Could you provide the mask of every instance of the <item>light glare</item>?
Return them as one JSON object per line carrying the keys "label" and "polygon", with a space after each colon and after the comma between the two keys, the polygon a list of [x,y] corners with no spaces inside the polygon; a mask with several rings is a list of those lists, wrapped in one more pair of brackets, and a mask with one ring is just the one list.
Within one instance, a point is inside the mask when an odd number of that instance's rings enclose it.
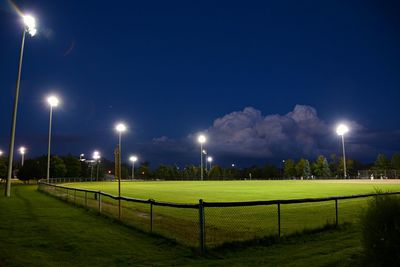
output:
{"label": "light glare", "polygon": [[210,155],[207,159],[208,162],[212,162],[213,160],[213,159]]}
{"label": "light glare", "polygon": [[25,25],[26,29],[27,32],[32,36],[36,35],[37,31],[36,26],[36,21],[34,17],[30,15],[24,15],[23,17],[23,21]]}
{"label": "light glare", "polygon": [[203,135],[199,135],[198,138],[198,142],[202,144],[206,142],[206,137]]}
{"label": "light glare", "polygon": [[115,131],[122,132],[126,131],[126,127],[125,124],[121,123],[120,123],[118,124],[117,124],[115,128],[117,130]]}
{"label": "light glare", "polygon": [[346,134],[349,130],[349,129],[345,124],[342,124],[338,125],[338,126],[336,131],[338,135],[342,135]]}
{"label": "light glare", "polygon": [[128,159],[132,162],[135,162],[139,159],[135,156],[132,156]]}
{"label": "light glare", "polygon": [[53,96],[49,96],[47,99],[48,104],[52,107],[54,107],[58,106],[59,102],[59,100],[56,96],[52,95]]}
{"label": "light glare", "polygon": [[99,152],[98,151],[94,151],[93,154],[93,159],[97,160],[101,158],[99,157],[101,157]]}
{"label": "light glare", "polygon": [[25,147],[21,147],[20,146],[19,151],[21,154],[25,154],[26,152],[26,148]]}

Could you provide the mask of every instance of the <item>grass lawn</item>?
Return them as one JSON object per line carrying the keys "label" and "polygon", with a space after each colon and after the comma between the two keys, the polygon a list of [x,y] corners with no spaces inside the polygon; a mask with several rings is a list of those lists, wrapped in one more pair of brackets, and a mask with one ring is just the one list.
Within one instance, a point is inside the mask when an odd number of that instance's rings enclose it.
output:
{"label": "grass lawn", "polygon": [[[286,181],[173,181],[151,182],[122,182],[122,195],[136,198],[147,199],[151,198],[156,200],[183,203],[197,203],[199,198],[208,201],[237,201],[287,199],[349,195],[376,192],[376,190],[387,191],[400,191],[400,181],[382,180],[368,181],[352,180],[334,180]],[[269,206],[234,207],[224,208],[205,208],[206,236],[206,245],[210,247],[218,246],[226,242],[250,240],[278,234],[277,205]],[[153,230],[157,233],[176,240],[183,244],[195,247],[199,244],[198,210],[194,209],[181,209],[155,206],[153,210],[154,214],[154,221]],[[281,205],[281,234],[286,235],[309,229],[320,228],[327,224],[335,224],[335,205],[334,201],[327,202]],[[149,205],[123,202],[122,218],[125,222],[145,231],[149,231]],[[357,223],[360,214],[368,203],[368,199],[363,198],[338,201],[339,222]],[[113,194],[117,195],[117,182],[90,182],[66,184],[67,186],[104,191]],[[104,202],[109,204],[107,212],[111,216],[116,217],[116,201],[103,197]],[[93,208],[97,205],[95,200],[91,197]]]}
{"label": "grass lawn", "polygon": [[[261,200],[286,199],[316,197],[336,196],[358,194],[374,192],[378,189],[385,191],[400,191],[400,180],[376,180],[372,181],[366,180],[306,180],[302,181],[298,180],[291,180],[273,181],[269,180],[267,181],[183,181],[137,182],[122,182],[121,187],[121,195],[131,197],[145,199],[153,199],[161,201],[166,201],[184,203],[198,203],[199,198],[209,202],[216,201],[240,201]],[[64,185],[88,189],[99,190],[117,195],[118,186],[116,182],[89,182],[85,183],[73,183]]]}
{"label": "grass lawn", "polygon": [[[339,230],[331,230],[326,232],[291,238],[279,244],[268,246],[254,245],[244,248],[224,249],[214,250],[205,258],[196,257],[187,247],[178,245],[161,238],[151,236],[120,224],[112,220],[80,208],[68,204],[36,191],[36,186],[28,185],[13,185],[12,190],[12,198],[5,198],[1,193],[0,198],[0,266],[228,266],[252,266],[256,265],[269,266],[357,266],[361,248],[357,227],[352,226]],[[0,185],[1,190],[5,189]]]}

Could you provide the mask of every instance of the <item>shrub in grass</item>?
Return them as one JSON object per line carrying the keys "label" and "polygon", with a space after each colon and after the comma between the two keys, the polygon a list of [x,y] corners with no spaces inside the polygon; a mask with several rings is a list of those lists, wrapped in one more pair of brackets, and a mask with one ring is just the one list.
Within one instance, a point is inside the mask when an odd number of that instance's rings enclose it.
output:
{"label": "shrub in grass", "polygon": [[368,265],[375,266],[400,266],[400,197],[396,196],[380,196],[370,202],[370,204],[361,220],[364,251]]}

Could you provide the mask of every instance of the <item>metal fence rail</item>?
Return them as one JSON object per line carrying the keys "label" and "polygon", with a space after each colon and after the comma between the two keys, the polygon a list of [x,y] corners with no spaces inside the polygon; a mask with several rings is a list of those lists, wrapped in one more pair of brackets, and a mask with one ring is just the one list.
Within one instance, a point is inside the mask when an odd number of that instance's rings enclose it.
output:
{"label": "metal fence rail", "polygon": [[280,237],[304,230],[320,228],[327,224],[336,225],[340,223],[357,221],[358,215],[367,204],[368,199],[383,195],[398,195],[400,192],[377,193],[319,198],[238,202],[206,202],[202,200],[195,204],[163,202],[150,199],[146,200],[127,197],[120,197],[100,191],[76,188],[48,183],[42,180],[39,183],[39,190],[67,201],[87,208],[117,219],[144,231],[152,233],[156,233],[186,245],[199,248],[201,253],[205,252],[206,247],[214,247],[227,242],[250,240],[270,236]]}

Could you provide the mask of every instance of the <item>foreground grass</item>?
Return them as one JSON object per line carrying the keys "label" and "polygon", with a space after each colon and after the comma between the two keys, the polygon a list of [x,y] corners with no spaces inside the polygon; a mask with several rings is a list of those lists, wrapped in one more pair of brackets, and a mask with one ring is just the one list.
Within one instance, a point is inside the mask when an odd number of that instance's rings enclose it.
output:
{"label": "foreground grass", "polygon": [[0,195],[0,266],[228,266],[252,266],[256,265],[267,266],[355,266],[359,265],[358,259],[361,249],[357,227],[349,227],[339,230],[332,230],[306,236],[293,237],[279,244],[267,246],[260,244],[252,244],[247,247],[233,246],[216,250],[211,250],[205,258],[196,257],[188,248],[180,246],[163,239],[150,236],[83,209],[75,207],[36,191],[36,186],[13,186],[12,197],[8,199]]}
{"label": "foreground grass", "polygon": [[0,234],[1,238],[0,247],[0,266],[85,266],[148,265],[161,266],[177,264],[185,265],[190,263],[187,258],[192,255],[188,249],[170,243],[162,239],[157,239],[117,224],[103,217],[89,214],[83,209],[75,208],[53,198],[47,196],[36,191],[36,186],[14,186],[11,198],[0,197]]}

